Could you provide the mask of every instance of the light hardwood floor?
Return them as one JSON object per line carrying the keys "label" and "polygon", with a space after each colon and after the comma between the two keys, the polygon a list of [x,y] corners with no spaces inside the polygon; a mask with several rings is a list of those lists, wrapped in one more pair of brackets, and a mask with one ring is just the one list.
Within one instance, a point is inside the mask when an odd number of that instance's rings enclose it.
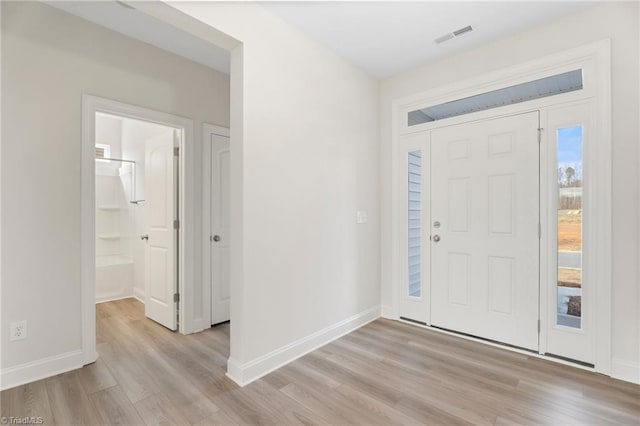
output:
{"label": "light hardwood floor", "polygon": [[132,299],[97,305],[98,362],[84,368],[2,392],[1,416],[42,416],[46,424],[196,424],[358,424],[367,425],[390,424],[498,424],[503,425],[526,424],[640,424],[640,387],[603,376],[404,324],[386,320],[378,320],[290,364],[243,388],[237,386],[224,375],[229,348],[229,324],[224,324],[198,334],[183,336],[169,331],[144,317],[142,304]]}

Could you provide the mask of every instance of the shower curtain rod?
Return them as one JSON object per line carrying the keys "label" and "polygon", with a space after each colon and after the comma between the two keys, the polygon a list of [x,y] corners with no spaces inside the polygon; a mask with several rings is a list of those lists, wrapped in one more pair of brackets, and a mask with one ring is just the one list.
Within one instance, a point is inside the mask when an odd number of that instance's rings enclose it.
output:
{"label": "shower curtain rod", "polygon": [[131,160],[127,160],[114,158],[98,157],[95,157],[96,160],[115,161],[132,163],[135,164],[136,162]]}

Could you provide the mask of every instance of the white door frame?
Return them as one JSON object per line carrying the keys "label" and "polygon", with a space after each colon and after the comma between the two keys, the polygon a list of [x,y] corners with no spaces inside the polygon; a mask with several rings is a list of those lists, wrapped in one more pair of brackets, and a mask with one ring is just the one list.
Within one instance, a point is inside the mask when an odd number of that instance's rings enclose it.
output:
{"label": "white door frame", "polygon": [[180,315],[179,332],[185,334],[198,330],[194,325],[194,303],[195,299],[194,264],[195,245],[194,234],[194,208],[195,194],[193,189],[194,175],[194,144],[193,121],[190,119],[91,95],[83,94],[82,99],[82,138],[81,161],[81,293],[82,315],[82,348],[85,364],[95,362],[98,356],[96,346],[95,303],[95,125],[95,114],[99,112],[165,125],[179,129],[183,132],[180,145],[179,190],[180,197],[178,209],[180,218],[180,228],[178,245],[179,289],[180,296],[179,309]]}
{"label": "white door frame", "polygon": [[204,305],[206,308],[203,316],[209,319],[209,327],[211,322],[212,309],[211,304],[211,295],[212,289],[211,278],[211,251],[212,247],[210,242],[211,230],[211,190],[210,186],[211,178],[211,152],[210,135],[214,134],[227,137],[230,137],[230,129],[221,126],[204,123],[203,125],[202,142],[203,146],[202,157],[203,164],[202,183],[202,255],[202,281],[203,285],[202,296],[205,301]]}
{"label": "white door frame", "polygon": [[[590,180],[597,183],[594,193],[594,211],[589,213],[594,220],[596,234],[587,250],[594,254],[593,277],[597,283],[595,314],[597,325],[595,331],[597,348],[595,370],[606,375],[611,375],[611,282],[612,278],[611,225],[612,206],[611,193],[612,178],[611,145],[611,44],[609,38],[600,41],[548,56],[529,62],[392,101],[392,214],[391,267],[393,279],[391,284],[392,303],[391,310],[386,316],[393,319],[399,319],[399,299],[403,284],[403,206],[402,181],[405,177],[401,175],[404,148],[400,145],[402,136],[415,133],[427,133],[433,129],[450,125],[548,108],[557,105],[588,100],[593,102],[597,116],[592,131],[598,141],[594,154],[597,161],[592,164]],[[467,97],[579,68],[584,70],[584,86],[582,90],[465,115],[408,127],[407,113],[414,110]],[[546,332],[548,325],[548,291],[550,284],[544,280],[548,273],[541,276],[540,295],[540,353],[544,353],[546,348]],[[540,269],[543,273],[549,266],[548,253],[541,253]],[[548,214],[541,214],[542,230],[547,229]],[[550,244],[543,231],[541,242],[542,250]],[[554,135],[545,135],[544,129],[541,134],[543,143]],[[540,161],[545,165],[548,158],[543,150]]]}
{"label": "white door frame", "polygon": [[[557,172],[557,138],[554,131],[558,128],[558,120],[553,118],[557,112],[563,113],[576,108],[582,108],[581,113],[571,115],[573,119],[564,124],[582,125],[584,130],[583,139],[583,170],[597,170],[598,164],[597,157],[598,147],[594,140],[594,104],[590,99],[579,102],[572,102],[557,108],[553,107],[545,109],[541,115],[541,127],[545,128],[548,143],[541,146],[541,156],[548,160],[541,163],[540,172],[541,193],[540,208],[543,222],[546,226],[541,230],[545,239],[541,241],[540,253],[541,263],[541,281],[549,283],[557,280],[557,262],[558,256],[557,241],[558,225],[557,201],[558,193],[557,181],[554,177]],[[585,182],[583,186],[584,195],[582,208],[587,214],[583,216],[582,229],[583,247],[591,248],[583,251],[582,271],[583,275],[582,288],[582,307],[585,312],[595,311],[597,304],[597,295],[594,291],[597,287],[598,280],[597,271],[597,262],[592,262],[593,258],[602,254],[594,250],[597,246],[597,234],[596,223],[589,215],[598,208],[592,204],[598,202],[597,186],[590,182],[594,175],[585,172]],[[541,298],[546,297],[547,303],[545,331],[549,337],[556,331],[584,336],[586,330],[590,339],[590,346],[595,354],[594,326],[588,322],[598,317],[586,315],[582,320],[580,329],[556,325],[557,288],[548,287],[548,294],[541,293]],[[541,352],[553,352],[553,347],[546,346],[548,342],[546,338],[541,344]],[[568,342],[572,342],[570,334],[563,334]]]}

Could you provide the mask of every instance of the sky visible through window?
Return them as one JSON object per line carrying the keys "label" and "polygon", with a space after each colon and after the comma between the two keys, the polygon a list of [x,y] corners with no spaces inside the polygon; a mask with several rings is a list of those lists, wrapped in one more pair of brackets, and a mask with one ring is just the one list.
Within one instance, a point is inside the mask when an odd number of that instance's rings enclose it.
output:
{"label": "sky visible through window", "polygon": [[581,166],[582,162],[582,143],[583,131],[582,126],[575,126],[577,127],[562,128],[558,130],[558,167],[565,168],[569,166]]}

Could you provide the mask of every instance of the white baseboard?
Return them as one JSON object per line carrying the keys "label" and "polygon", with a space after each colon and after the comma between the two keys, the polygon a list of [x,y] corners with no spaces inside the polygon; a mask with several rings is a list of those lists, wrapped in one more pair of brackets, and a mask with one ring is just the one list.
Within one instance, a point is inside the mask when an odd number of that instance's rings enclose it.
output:
{"label": "white baseboard", "polygon": [[134,287],[133,292],[133,297],[143,304],[145,303],[146,296],[144,292],[140,289]]}
{"label": "white baseboard", "polygon": [[232,358],[227,359],[227,371],[226,376],[230,378],[240,386],[244,386],[248,383],[242,383],[240,379],[242,376],[243,371],[241,366],[239,362]]}
{"label": "white baseboard", "polygon": [[49,377],[82,367],[84,359],[83,352],[80,350],[70,352],[45,358],[38,360],[3,369],[0,372],[0,390],[4,390]]}
{"label": "white baseboard", "polygon": [[244,386],[312,351],[333,341],[380,317],[380,306],[375,306],[337,323],[273,351],[252,361],[242,364],[230,357],[227,364],[227,376],[239,385]]}
{"label": "white baseboard", "polygon": [[621,380],[633,383],[640,384],[640,363],[623,359],[612,357],[611,372],[611,377]]}
{"label": "white baseboard", "polygon": [[96,298],[96,304],[111,302],[125,299],[134,298],[143,304],[145,303],[145,293],[140,290],[134,288],[133,293],[131,294],[114,297],[110,297]]}
{"label": "white baseboard", "polygon": [[187,328],[186,325],[184,330],[180,332],[185,335],[190,334],[198,333],[211,328],[212,324],[210,324],[211,320],[209,319],[204,319],[203,318],[196,320],[192,320],[191,327]]}
{"label": "white baseboard", "polygon": [[96,298],[96,304],[106,303],[120,300],[127,299],[135,296],[131,295],[120,295],[122,296],[112,297],[106,297]]}

